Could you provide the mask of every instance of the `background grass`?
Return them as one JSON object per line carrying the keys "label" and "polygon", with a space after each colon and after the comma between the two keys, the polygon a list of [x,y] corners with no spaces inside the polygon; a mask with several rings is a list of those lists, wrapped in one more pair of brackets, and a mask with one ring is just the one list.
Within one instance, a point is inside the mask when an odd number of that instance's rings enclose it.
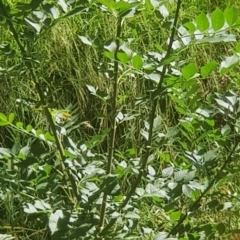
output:
{"label": "background grass", "polygon": [[[74,103],[73,110],[79,122],[89,121],[97,133],[106,128],[105,121],[97,117],[103,115],[108,111],[107,107],[102,105],[101,101],[91,95],[85,85],[91,85],[107,92],[111,92],[109,80],[102,73],[97,70],[100,62],[107,61],[97,51],[81,43],[77,35],[90,36],[96,36],[101,40],[112,39],[115,35],[116,22],[100,11],[96,14],[80,15],[63,21],[55,26],[45,37],[40,39],[34,47],[34,51],[41,63],[37,70],[37,74],[48,94],[54,108],[63,109]],[[17,118],[26,124],[39,122],[42,117],[41,111],[34,111],[28,105],[16,104],[16,99],[36,99],[37,97],[32,83],[25,72],[19,72],[18,67],[21,63],[20,58],[16,57],[7,62],[0,56],[1,67],[17,66],[11,74],[0,75],[0,112],[7,114],[13,112],[17,113]],[[143,12],[132,20],[128,20],[123,29],[123,35],[125,39],[132,39],[130,46],[132,50],[143,54],[150,51],[156,51],[156,46],[163,46],[169,34],[167,30],[160,27],[160,21],[155,14]],[[126,76],[119,82],[119,101],[124,108],[140,115],[143,120],[148,114],[150,108],[147,104],[143,109],[135,105],[135,98],[142,95],[150,87],[148,81],[144,80],[140,76],[134,77]],[[186,59],[190,59],[200,66],[212,60],[220,61],[228,54],[229,43],[213,44],[191,46],[183,54]],[[181,19],[192,19],[201,12],[207,13],[212,11],[217,7],[223,9],[228,6],[239,7],[238,1],[184,0],[181,12]],[[126,124],[117,131],[117,148],[121,152],[131,148],[140,150],[142,142],[139,130],[143,124],[137,120]],[[225,91],[231,83],[238,92],[239,83],[234,81],[236,79],[229,77],[221,77],[213,74],[210,78],[199,81],[199,90],[203,96],[213,91]],[[11,222],[28,222],[20,213],[20,206],[7,198],[0,207],[4,211],[5,220],[0,224],[5,232],[16,233],[22,229],[9,228]],[[205,211],[197,219],[195,225],[210,222],[221,221],[226,223],[230,228],[239,228],[239,212],[235,211],[233,219],[232,213],[226,214]],[[142,221],[157,228],[166,221],[160,210],[145,204],[142,209]],[[166,99],[163,103],[165,109],[163,119],[165,129],[172,127],[174,119],[174,104],[170,99]],[[11,147],[12,142],[19,137],[14,133],[9,133],[5,128],[0,128],[0,144],[4,147]],[[75,131],[74,138],[78,141],[91,138],[93,131],[84,127]],[[226,187],[234,192],[239,192],[239,175],[231,179],[231,187],[226,183]],[[11,35],[7,29],[1,29],[0,42],[11,41]],[[48,239],[43,233],[39,236],[31,234],[30,228],[25,239]],[[172,158],[175,154],[174,147],[165,150]],[[14,5],[16,1],[7,1]],[[11,141],[6,141],[8,136]],[[44,232],[44,228],[38,231]],[[11,44],[15,45],[13,39]]]}

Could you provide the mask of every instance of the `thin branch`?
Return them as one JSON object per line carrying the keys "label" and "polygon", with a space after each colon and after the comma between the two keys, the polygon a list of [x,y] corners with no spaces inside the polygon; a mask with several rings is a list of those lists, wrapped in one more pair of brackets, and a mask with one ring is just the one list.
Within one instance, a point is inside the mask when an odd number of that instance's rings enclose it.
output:
{"label": "thin branch", "polygon": [[[114,54],[114,61],[113,82],[113,92],[111,109],[110,124],[111,131],[110,134],[110,140],[108,148],[108,156],[107,169],[106,173],[107,175],[111,173],[112,163],[115,145],[115,138],[117,125],[116,124],[117,105],[118,89],[118,75],[119,63],[118,58],[117,56],[120,45],[120,40],[122,25],[122,18],[118,17],[117,25],[116,40],[116,48]],[[99,227],[101,230],[104,226],[104,224],[106,209],[107,199],[107,195],[108,194],[104,193],[102,201],[101,211],[100,216],[100,220]]]}
{"label": "thin branch", "polygon": [[226,169],[226,167],[232,160],[232,156],[236,149],[238,145],[238,142],[233,148],[229,154],[226,160],[218,171],[214,179],[212,179],[207,187],[191,206],[187,209],[186,213],[182,214],[176,225],[172,228],[168,235],[168,237],[177,233],[178,229],[185,220],[187,219],[188,215],[189,212],[193,212],[199,204],[202,199],[214,185],[221,177],[222,172]]}
{"label": "thin branch", "polygon": [[[124,200],[120,206],[118,210],[119,211],[120,211],[125,207],[132,196],[135,193],[136,189],[140,182],[142,178],[144,172],[146,171],[147,161],[151,151],[154,121],[156,109],[158,103],[158,99],[156,98],[154,99],[153,99],[151,111],[149,117],[149,132],[148,139],[145,144],[145,153],[141,160],[141,168],[137,177],[132,187]],[[169,58],[172,50],[172,45],[174,41],[174,38],[177,26],[181,4],[181,0],[178,0],[174,20],[173,27],[171,33],[170,39],[166,55],[163,61]],[[169,64],[167,64],[163,66],[163,68],[157,88],[158,92],[161,88],[163,83],[167,68],[168,68]],[[102,229],[101,235],[105,234],[115,223],[117,219],[116,217],[109,222],[103,230]]]}

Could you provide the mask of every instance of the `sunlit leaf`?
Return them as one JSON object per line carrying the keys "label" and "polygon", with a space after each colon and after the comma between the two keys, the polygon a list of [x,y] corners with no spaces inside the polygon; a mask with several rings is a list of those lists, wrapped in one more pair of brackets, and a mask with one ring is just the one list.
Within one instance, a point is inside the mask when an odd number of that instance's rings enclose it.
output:
{"label": "sunlit leaf", "polygon": [[43,133],[42,129],[37,129],[36,132],[37,137],[38,136]]}
{"label": "sunlit leaf", "polygon": [[129,18],[134,16],[136,11],[137,4],[135,3],[130,3],[122,1],[118,1],[120,2],[116,2],[114,8],[118,11],[119,15],[120,16],[122,17],[120,18]]}
{"label": "sunlit leaf", "polygon": [[124,11],[129,9],[130,7],[131,9],[131,4],[127,2],[123,1],[119,1],[114,4],[114,8],[120,11]]}
{"label": "sunlit leaf", "polygon": [[7,120],[7,116],[6,116],[2,113],[0,113],[0,126],[5,126],[9,124],[9,122]]}
{"label": "sunlit leaf", "polygon": [[24,212],[29,213],[27,214],[37,213],[38,212],[37,209],[31,204],[29,203],[28,202],[24,208]]}
{"label": "sunlit leaf", "polygon": [[195,176],[196,172],[194,169],[193,171],[189,171],[187,175],[184,176],[184,180],[188,182],[192,180]]}
{"label": "sunlit leaf", "polygon": [[187,185],[185,183],[182,187],[182,191],[185,196],[190,197],[191,197],[191,193],[194,191]]}
{"label": "sunlit leaf", "polygon": [[174,178],[176,181],[180,181],[184,179],[184,177],[188,174],[188,170],[181,170],[179,171],[174,173]]}
{"label": "sunlit leaf", "polygon": [[186,114],[186,110],[185,109],[181,107],[175,106],[175,110],[176,109],[178,113],[185,115]]}
{"label": "sunlit leaf", "polygon": [[124,119],[124,115],[120,110],[117,114],[116,118],[115,118],[117,122],[122,121]]}
{"label": "sunlit leaf", "polygon": [[209,126],[214,127],[215,125],[215,121],[212,119],[205,119],[205,121]]}
{"label": "sunlit leaf", "polygon": [[33,128],[31,125],[27,125],[26,130],[27,132],[31,132]]}
{"label": "sunlit leaf", "polygon": [[171,213],[170,214],[170,219],[173,220],[178,220],[179,219],[181,215],[181,211],[175,211]]}
{"label": "sunlit leaf", "polygon": [[231,128],[227,123],[221,130],[221,134],[224,136],[226,136],[230,134],[231,132]]}
{"label": "sunlit leaf", "polygon": [[58,18],[60,13],[59,12],[58,8],[57,8],[54,6],[53,5],[50,9],[50,11],[54,19],[57,19]]}
{"label": "sunlit leaf", "polygon": [[109,52],[114,53],[116,50],[117,46],[115,41],[107,41],[104,45],[104,49],[108,50]]}
{"label": "sunlit leaf", "polygon": [[28,146],[23,147],[22,150],[21,148],[19,153],[25,155],[23,156],[27,156],[30,152],[31,148]]}
{"label": "sunlit leaf", "polygon": [[161,3],[157,0],[150,0],[151,4],[154,8],[157,8],[160,4]]}
{"label": "sunlit leaf", "polygon": [[132,51],[129,47],[128,44],[124,43],[119,47],[119,50],[121,50],[126,53],[129,57],[132,56]]}
{"label": "sunlit leaf", "polygon": [[169,189],[173,190],[173,189],[177,187],[178,184],[175,182],[169,182],[168,185]]}
{"label": "sunlit leaf", "polygon": [[233,203],[231,202],[226,202],[223,204],[223,208],[220,210],[228,210],[228,209],[233,207]]}
{"label": "sunlit leaf", "polygon": [[142,227],[142,230],[144,234],[149,234],[153,232],[153,229],[149,228]]}
{"label": "sunlit leaf", "polygon": [[148,171],[149,175],[154,176],[155,176],[156,172],[154,168],[153,167],[149,165],[148,167]]}
{"label": "sunlit leaf", "polygon": [[170,238],[172,237],[168,238],[168,233],[166,232],[158,232],[153,238],[153,240],[178,240],[178,238]]}
{"label": "sunlit leaf", "polygon": [[1,157],[6,156],[7,157],[11,157],[12,154],[10,149],[6,148],[4,148],[0,147],[0,155]]}
{"label": "sunlit leaf", "polygon": [[160,77],[160,73],[156,72],[153,72],[149,74],[145,74],[145,78],[148,79],[149,79],[155,82],[155,83],[159,83]]}
{"label": "sunlit leaf", "polygon": [[206,31],[209,27],[209,21],[206,15],[202,13],[200,14],[196,17],[197,28],[202,32]]}
{"label": "sunlit leaf", "polygon": [[96,88],[90,85],[86,85],[88,89],[92,94],[96,94],[96,91],[98,90],[94,89]]}
{"label": "sunlit leaf", "polygon": [[201,75],[204,79],[205,78],[211,74],[216,68],[217,67],[217,63],[216,61],[212,61],[208,63],[202,67],[201,68]]}
{"label": "sunlit leaf", "polygon": [[187,30],[184,26],[180,26],[178,29],[179,36],[180,36],[182,41],[184,45],[188,45],[191,41],[191,37]]}
{"label": "sunlit leaf", "polygon": [[143,188],[137,188],[136,190],[136,194],[140,196],[143,196],[145,192]]}
{"label": "sunlit leaf", "polygon": [[240,59],[237,55],[233,55],[229,57],[226,57],[224,61],[222,61],[220,65],[220,69],[219,69],[221,74],[223,74],[230,70],[232,68],[237,64],[238,64]]}
{"label": "sunlit leaf", "polygon": [[188,186],[194,190],[195,189],[201,190],[203,192],[205,189],[205,187],[201,184],[195,181],[190,181],[188,185]]}
{"label": "sunlit leaf", "polygon": [[12,240],[17,239],[15,237],[7,234],[0,234],[0,240]]}
{"label": "sunlit leaf", "polygon": [[118,218],[120,215],[120,213],[119,213],[115,211],[115,213],[114,211],[111,215],[111,218]]}
{"label": "sunlit leaf", "polygon": [[138,70],[142,68],[143,64],[143,61],[141,57],[142,56],[136,55],[132,57],[132,63],[134,68],[138,69]]}
{"label": "sunlit leaf", "polygon": [[64,1],[66,0],[57,0],[57,3],[61,6],[62,10],[66,13],[68,10],[68,6],[66,2]]}
{"label": "sunlit leaf", "polygon": [[17,128],[19,129],[23,127],[23,123],[21,122],[17,122],[16,125]]}
{"label": "sunlit leaf", "polygon": [[191,34],[195,32],[196,31],[196,27],[193,22],[189,21],[190,22],[184,23],[184,26],[189,30],[187,31]]}
{"label": "sunlit leaf", "polygon": [[218,104],[220,106],[226,109],[227,110],[231,111],[232,113],[233,111],[233,109],[232,105],[225,101],[221,99],[216,98],[215,100]]}
{"label": "sunlit leaf", "polygon": [[41,25],[37,23],[35,23],[26,18],[25,17],[25,21],[27,24],[29,26],[35,31],[38,33],[40,33],[41,29]]}
{"label": "sunlit leaf", "polygon": [[179,40],[175,40],[172,45],[172,48],[175,50],[181,47],[182,45],[182,44]]}
{"label": "sunlit leaf", "polygon": [[228,8],[227,7],[224,11],[224,16],[229,26],[230,26],[234,25],[237,21],[239,16],[238,11],[236,8],[232,7]]}
{"label": "sunlit leaf", "polygon": [[18,154],[21,148],[21,145],[19,141],[16,141],[13,146],[11,150],[13,154],[16,154],[14,155]]}
{"label": "sunlit leaf", "polygon": [[174,170],[173,167],[168,167],[162,170],[162,176],[165,177],[170,177],[173,173]]}
{"label": "sunlit leaf", "polygon": [[218,8],[216,10],[212,12],[211,16],[212,26],[215,31],[217,31],[221,29],[223,27],[225,19],[224,16],[223,12]]}
{"label": "sunlit leaf", "polygon": [[7,116],[4,114],[0,112],[0,121],[7,122],[8,120],[7,121]]}
{"label": "sunlit leaf", "polygon": [[44,138],[49,141],[54,142],[55,140],[54,136],[52,135],[48,132],[47,132],[44,134]]}
{"label": "sunlit leaf", "polygon": [[[114,59],[114,53],[113,52],[105,51],[104,52],[104,56],[111,60]],[[109,77],[107,78],[112,78],[112,71],[106,71],[105,74],[105,76]]]}
{"label": "sunlit leaf", "polygon": [[162,15],[164,19],[168,17],[169,16],[169,12],[165,5],[164,4],[160,6],[159,9],[160,14]]}
{"label": "sunlit leaf", "polygon": [[89,39],[84,36],[79,36],[80,39],[84,44],[92,46],[93,45],[91,41],[89,40],[87,40]]}
{"label": "sunlit leaf", "polygon": [[235,47],[236,50],[239,54],[240,52],[240,43],[237,43]]}
{"label": "sunlit leaf", "polygon": [[43,210],[47,210],[51,209],[51,206],[49,204],[42,200],[36,200],[34,206],[36,209]]}
{"label": "sunlit leaf", "polygon": [[191,63],[186,66],[182,68],[182,74],[185,79],[187,79],[187,80],[192,78],[195,77],[198,71],[198,70],[195,64]]}
{"label": "sunlit leaf", "polygon": [[162,117],[160,116],[158,116],[154,118],[153,129],[155,131],[159,130],[160,127],[161,129],[162,125]]}
{"label": "sunlit leaf", "polygon": [[124,52],[120,51],[118,51],[117,56],[118,60],[122,63],[124,64],[128,63],[128,62],[130,59],[129,55]]}
{"label": "sunlit leaf", "polygon": [[197,112],[198,114],[203,116],[207,118],[209,118],[211,113],[213,112],[208,110],[208,109],[199,108],[196,110],[196,114]]}
{"label": "sunlit leaf", "polygon": [[98,0],[96,1],[102,4],[107,8],[109,12],[113,12],[112,11],[114,8],[114,1],[112,0]]}
{"label": "sunlit leaf", "polygon": [[64,217],[64,215],[62,210],[57,210],[56,212],[52,213],[51,214],[49,218],[49,225],[48,223],[51,233],[53,234],[59,230],[58,224],[60,219],[63,219]]}
{"label": "sunlit leaf", "polygon": [[140,217],[137,213],[133,212],[127,212],[125,216],[125,218],[134,219],[140,219]]}

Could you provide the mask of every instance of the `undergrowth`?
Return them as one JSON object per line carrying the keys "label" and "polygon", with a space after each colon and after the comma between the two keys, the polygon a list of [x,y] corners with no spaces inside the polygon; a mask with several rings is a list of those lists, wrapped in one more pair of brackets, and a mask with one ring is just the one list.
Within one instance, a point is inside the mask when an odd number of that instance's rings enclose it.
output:
{"label": "undergrowth", "polygon": [[[233,235],[237,239],[239,228],[239,121],[239,90],[240,78],[238,65],[240,48],[236,42],[239,37],[239,7],[236,1],[183,1],[180,11],[176,13],[181,1],[161,3],[154,1],[139,4],[120,1],[119,5],[113,1],[90,1],[53,2],[47,1],[22,1],[21,4],[14,1],[0,1],[1,8],[0,101],[0,153],[2,172],[0,176],[0,233],[10,235],[17,239],[190,239],[228,239]],[[49,20],[44,24],[38,14],[46,14]],[[220,27],[222,19],[229,28]],[[195,36],[203,34],[201,40]]]}

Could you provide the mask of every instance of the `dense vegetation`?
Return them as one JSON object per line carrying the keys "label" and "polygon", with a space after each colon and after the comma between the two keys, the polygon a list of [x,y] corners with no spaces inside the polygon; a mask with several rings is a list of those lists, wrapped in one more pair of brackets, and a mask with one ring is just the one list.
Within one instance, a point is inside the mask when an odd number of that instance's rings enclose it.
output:
{"label": "dense vegetation", "polygon": [[239,66],[240,52],[239,34],[240,28],[239,4],[235,1],[158,0],[115,0],[36,0],[28,1],[0,0],[0,154],[0,239],[42,240],[47,239],[178,239],[240,239],[239,136],[240,130],[240,70]]}

